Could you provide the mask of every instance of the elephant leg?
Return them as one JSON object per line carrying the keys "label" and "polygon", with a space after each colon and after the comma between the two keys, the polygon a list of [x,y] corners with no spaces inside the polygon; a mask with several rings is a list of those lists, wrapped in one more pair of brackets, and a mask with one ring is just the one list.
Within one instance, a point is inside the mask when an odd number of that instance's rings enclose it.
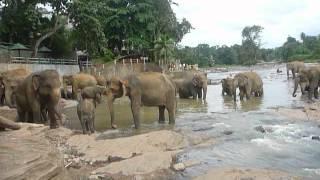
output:
{"label": "elephant leg", "polygon": [[20,122],[26,122],[26,112],[18,109],[17,112],[18,116],[17,117],[17,121]]}
{"label": "elephant leg", "polygon": [[165,110],[165,106],[159,106],[159,123],[164,123],[165,121],[165,116],[164,112]]}
{"label": "elephant leg", "polygon": [[79,117],[81,126],[82,128],[83,134],[86,134],[87,133],[86,129],[85,120],[84,121],[83,116],[80,115]]}
{"label": "elephant leg", "polygon": [[77,99],[77,91],[78,87],[76,85],[72,85],[72,99]]}
{"label": "elephant leg", "polygon": [[31,112],[27,112],[27,118],[26,122],[31,123],[36,123],[33,118],[33,113]]}
{"label": "elephant leg", "polygon": [[201,99],[203,95],[202,94],[202,88],[200,88],[196,91],[198,91],[197,94],[198,94],[198,98]]}
{"label": "elephant leg", "polygon": [[95,115],[93,115],[93,116],[90,123],[91,125],[91,129],[90,129],[92,134],[93,133],[95,132]]}
{"label": "elephant leg", "polygon": [[134,120],[135,128],[138,129],[140,128],[140,110],[141,102],[141,98],[140,96],[138,97],[131,98],[131,108]]}
{"label": "elephant leg", "polygon": [[293,68],[292,71],[293,79],[295,79],[295,70]]}
{"label": "elephant leg", "polygon": [[238,90],[241,92],[239,92],[240,98],[241,102],[242,101],[244,97],[244,93],[245,94],[243,89],[242,88]]}
{"label": "elephant leg", "polygon": [[251,89],[250,87],[246,87],[245,89],[246,91],[245,92],[247,101],[248,100],[249,100],[251,96],[251,92],[252,94]]}
{"label": "elephant leg", "polygon": [[318,95],[319,91],[318,93],[318,87],[316,87],[314,91],[314,97],[317,99],[319,99]]}
{"label": "elephant leg", "polygon": [[167,107],[167,109],[169,116],[169,124],[175,124],[175,115],[176,111],[174,106],[172,107]]}

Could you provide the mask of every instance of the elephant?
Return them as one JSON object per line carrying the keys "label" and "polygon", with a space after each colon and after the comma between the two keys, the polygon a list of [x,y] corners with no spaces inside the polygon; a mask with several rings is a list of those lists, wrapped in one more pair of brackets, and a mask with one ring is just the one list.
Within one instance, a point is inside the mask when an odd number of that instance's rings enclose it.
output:
{"label": "elephant", "polygon": [[225,94],[229,96],[232,96],[232,89],[233,79],[228,77],[229,78],[225,78],[221,80],[222,88],[222,95],[226,95]]}
{"label": "elephant", "polygon": [[240,92],[240,100],[243,100],[244,95],[246,95],[247,100],[251,98],[250,97],[253,93],[256,97],[264,95],[263,94],[263,84],[262,80],[258,74],[254,72],[243,72],[235,75],[234,79],[233,77],[232,94],[235,102],[236,100],[236,89],[239,88]]}
{"label": "elephant", "polygon": [[79,102],[77,106],[77,111],[78,117],[80,121],[83,132],[83,134],[90,134],[95,132],[95,127],[94,123],[95,119],[95,107],[94,103],[92,99],[84,99],[80,101]]}
{"label": "elephant", "polygon": [[5,101],[5,89],[3,84],[2,81],[1,76],[0,79],[0,104],[1,106],[4,105]]}
{"label": "elephant", "polygon": [[[8,106],[12,108],[16,106],[15,100],[15,96],[14,91],[18,84],[26,77],[30,74],[31,74],[31,72],[25,69],[21,68],[17,69],[9,70],[8,71],[1,73],[1,77],[0,80],[1,80],[0,84],[3,84],[0,86],[3,86],[4,90],[4,96],[5,102]],[[0,97],[3,98],[3,94],[0,94]]]}
{"label": "elephant", "polygon": [[84,99],[92,99],[96,100],[94,102],[95,108],[96,106],[96,105],[101,103],[102,101],[102,95],[107,95],[107,88],[103,86],[101,86],[95,85],[97,86],[93,86],[85,87],[85,88],[81,90],[81,97]]}
{"label": "elephant", "polygon": [[100,75],[94,75],[95,79],[96,77],[97,85],[103,86],[106,86],[106,78],[104,76]]}
{"label": "elephant", "polygon": [[65,94],[67,94],[67,85],[71,85],[72,87],[72,98],[75,99],[77,98],[77,91],[78,89],[82,89],[88,86],[93,86],[97,85],[97,81],[95,77],[89,74],[81,73],[77,73],[79,74],[69,75],[64,75],[63,78],[63,88],[65,91],[64,95]]}
{"label": "elephant", "polygon": [[48,115],[50,119],[50,128],[56,128],[60,126],[57,123],[57,119],[56,115],[59,114],[56,108],[60,99],[60,88],[61,84],[57,70],[42,70],[44,71],[35,72],[26,77],[16,88],[16,98],[18,117],[18,121],[22,122],[39,123],[45,123],[42,117],[44,112],[48,111]]}
{"label": "elephant", "polygon": [[287,63],[286,67],[287,69],[287,77],[289,80],[289,71],[293,72],[292,73],[293,79],[295,79],[296,75],[294,74],[298,73],[305,68],[304,62],[296,61],[291,62]]}
{"label": "elephant", "polygon": [[313,96],[317,99],[318,99],[318,88],[320,84],[320,66],[315,66],[317,67],[311,67],[308,69],[301,70],[296,80],[295,81],[294,90],[292,96],[295,97],[296,97],[296,93],[298,86],[299,83],[300,85],[302,94],[304,94],[305,90],[308,90],[308,96],[309,100],[311,100]]}
{"label": "elephant", "polygon": [[165,120],[165,116],[164,112],[166,108],[169,115],[169,123],[174,125],[175,121],[175,115],[177,103],[176,100],[176,93],[174,84],[168,76],[164,74],[156,72],[141,72],[143,73],[129,75],[122,80],[113,76],[110,81],[107,82],[107,102],[111,118],[111,128],[116,128],[117,127],[114,120],[114,114],[113,103],[115,99],[124,96],[128,96],[131,102],[131,108],[133,116],[135,128],[138,129],[140,126],[140,106],[159,106],[159,123],[163,123]]}
{"label": "elephant", "polygon": [[193,97],[193,99],[200,98],[206,99],[207,91],[207,74],[202,72],[196,71],[186,71],[182,72],[174,72],[168,73],[169,77],[171,78],[175,85],[180,98],[186,98]]}

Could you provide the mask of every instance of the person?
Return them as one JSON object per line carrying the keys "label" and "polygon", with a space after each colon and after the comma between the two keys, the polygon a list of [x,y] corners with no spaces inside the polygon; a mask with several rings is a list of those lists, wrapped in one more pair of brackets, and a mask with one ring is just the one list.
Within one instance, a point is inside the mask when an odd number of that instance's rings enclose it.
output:
{"label": "person", "polygon": [[282,73],[282,72],[278,67],[277,72],[278,73]]}

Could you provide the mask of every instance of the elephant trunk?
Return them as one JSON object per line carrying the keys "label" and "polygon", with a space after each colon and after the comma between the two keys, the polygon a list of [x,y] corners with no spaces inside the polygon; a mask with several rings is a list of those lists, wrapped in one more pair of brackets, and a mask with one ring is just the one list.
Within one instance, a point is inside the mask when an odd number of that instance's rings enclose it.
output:
{"label": "elephant trunk", "polygon": [[296,93],[300,79],[301,78],[296,78],[295,81],[294,86],[294,90],[292,96],[295,97],[296,97]]}
{"label": "elephant trunk", "polygon": [[107,97],[107,102],[108,108],[110,115],[111,123],[111,127],[115,129],[116,128],[117,128],[115,123],[114,120],[114,112],[113,103],[114,99],[112,95],[113,94],[108,94]]}
{"label": "elephant trunk", "polygon": [[67,98],[68,91],[67,87],[67,83],[65,82],[63,82],[63,89],[64,97]]}
{"label": "elephant trunk", "polygon": [[7,87],[5,90],[5,100],[7,105],[11,108],[13,108],[14,107],[12,99],[12,91],[10,87]]}

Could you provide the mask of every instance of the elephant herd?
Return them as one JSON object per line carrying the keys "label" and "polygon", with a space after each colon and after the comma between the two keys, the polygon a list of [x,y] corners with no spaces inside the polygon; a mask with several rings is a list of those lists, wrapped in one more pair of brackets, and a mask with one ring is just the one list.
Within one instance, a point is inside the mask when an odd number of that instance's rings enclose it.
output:
{"label": "elephant herd", "polygon": [[[55,70],[45,70],[32,73],[25,69],[15,69],[0,73],[0,104],[16,108],[18,113],[17,120],[21,122],[40,123],[46,123],[50,119],[49,124],[51,128],[57,128],[61,123],[61,114],[58,110],[58,103],[61,97],[78,100],[77,113],[82,127],[83,133],[94,133],[95,108],[101,103],[103,95],[106,100],[106,107],[110,113],[111,127],[116,128],[114,103],[115,99],[127,96],[130,100],[130,105],[133,117],[135,129],[140,127],[140,106],[151,106],[159,108],[159,123],[165,122],[165,110],[168,111],[170,125],[175,123],[175,116],[177,109],[177,95],[181,98],[206,99],[207,91],[207,74],[199,71],[189,71],[164,73],[154,72],[145,72],[129,75],[123,78],[115,77],[107,77],[87,74],[82,72],[75,74],[62,76]],[[263,83],[261,78],[255,71],[237,73],[233,78],[229,77],[221,80],[222,88],[222,95],[232,96],[234,101],[236,101],[236,90],[239,89],[240,100],[249,99],[253,96],[260,97],[263,95]],[[300,86],[302,95],[308,93],[309,99],[318,98],[318,88],[320,85],[320,66],[306,68],[302,62],[295,61],[287,64],[287,74],[289,78],[289,71],[293,72],[294,85],[293,97],[296,97],[296,93],[298,86]],[[0,118],[0,128],[15,128],[17,127]],[[70,85],[72,90],[68,91]]]}
{"label": "elephant herd", "polygon": [[241,99],[242,101],[245,96],[247,100],[253,95],[257,97],[259,97],[263,95],[263,83],[261,77],[255,72],[242,72],[235,75],[234,78],[228,78],[230,77],[221,80],[222,88],[222,95],[226,95],[233,96],[234,101],[236,101],[236,93],[237,87],[239,90],[240,101]]}
{"label": "elephant herd", "polygon": [[[305,66],[304,62],[297,61],[293,61],[286,64],[287,72],[287,77],[289,80],[289,72],[292,71],[292,76],[294,80],[294,88],[292,96],[296,98],[296,93],[299,85],[300,86],[302,94],[306,94],[307,91],[309,100],[312,100],[313,97],[318,99],[318,89],[320,85],[320,65],[309,67]],[[232,78],[228,77],[221,80],[222,88],[222,95],[233,96],[235,102],[236,100],[236,89],[239,88],[240,101],[241,99],[242,101],[245,95],[248,100],[252,94],[253,96],[259,97],[263,95],[263,84],[262,80],[257,73],[253,72],[242,72],[237,74]],[[279,68],[276,72],[279,73]]]}
{"label": "elephant herd", "polygon": [[[46,123],[49,118],[50,128],[57,128],[61,123],[61,114],[57,109],[58,103],[61,97],[74,99],[78,100],[77,113],[82,127],[83,133],[92,133],[95,131],[94,127],[95,109],[97,105],[101,103],[102,96],[106,97],[107,107],[109,111],[111,119],[111,127],[116,128],[113,103],[118,98],[125,96],[129,97],[135,128],[140,128],[140,106],[154,106],[159,108],[159,123],[165,122],[165,110],[167,110],[169,115],[169,123],[174,125],[177,108],[177,94],[181,98],[200,98],[206,99],[207,89],[207,77],[206,73],[196,71],[174,72],[169,73],[149,72],[145,72],[129,75],[124,78],[96,76],[80,72],[76,74],[60,76],[56,70],[45,70],[32,73],[24,69],[9,70],[0,74],[0,95],[1,105],[5,104],[11,107],[16,107],[18,115],[16,119],[20,122],[39,123]],[[3,128],[10,128],[10,125],[4,125],[0,123]],[[72,90],[68,91],[70,85]]]}

